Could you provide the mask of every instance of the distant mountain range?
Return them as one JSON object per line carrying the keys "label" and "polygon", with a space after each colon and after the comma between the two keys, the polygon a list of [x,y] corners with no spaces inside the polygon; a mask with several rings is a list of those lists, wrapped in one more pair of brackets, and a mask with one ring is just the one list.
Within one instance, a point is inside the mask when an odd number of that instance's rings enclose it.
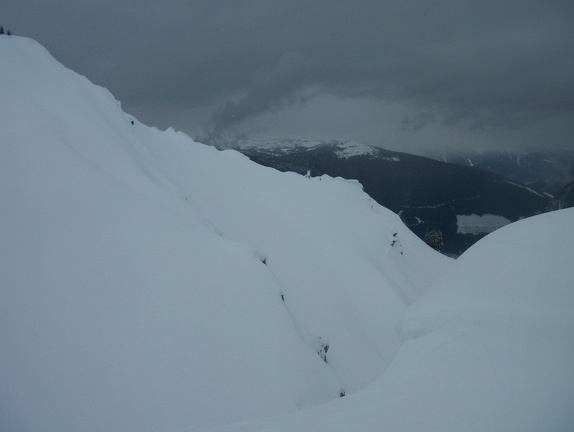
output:
{"label": "distant mountain range", "polygon": [[550,211],[557,210],[565,208],[574,207],[574,181],[568,184],[558,192],[547,206],[547,210]]}
{"label": "distant mountain range", "polygon": [[464,166],[479,168],[499,174],[513,181],[524,184],[538,191],[554,195],[568,183],[574,180],[574,149],[551,150],[527,152],[509,151],[495,151],[460,154],[451,153],[437,158],[442,161]]}
{"label": "distant mountain range", "polygon": [[439,231],[443,241],[442,252],[456,257],[483,236],[506,224],[545,210],[551,200],[549,196],[498,174],[474,167],[458,165],[352,142],[299,140],[254,142],[242,145],[236,149],[257,163],[283,171],[291,171],[315,177],[325,175],[359,180],[367,193],[380,204],[399,214],[406,225],[423,240],[430,231]]}

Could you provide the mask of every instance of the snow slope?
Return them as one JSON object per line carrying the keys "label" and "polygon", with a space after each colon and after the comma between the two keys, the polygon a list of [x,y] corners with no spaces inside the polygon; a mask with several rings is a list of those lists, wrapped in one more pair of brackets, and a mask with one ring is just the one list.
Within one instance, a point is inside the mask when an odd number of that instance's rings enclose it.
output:
{"label": "snow slope", "polygon": [[574,424],[574,369],[571,362],[574,357],[574,230],[574,208],[538,216],[508,225],[482,239],[459,258],[451,271],[408,309],[400,329],[404,341],[395,360],[380,378],[365,390],[337,401],[293,415],[222,428],[217,431],[350,431],[494,431],[571,431]]}
{"label": "snow slope", "polygon": [[350,395],[375,381],[392,362],[402,342],[395,329],[406,308],[453,262],[431,250],[405,228],[397,217],[371,200],[358,183],[326,177],[310,178],[259,167],[235,151],[220,151],[194,142],[184,134],[148,128],[123,112],[110,93],[60,65],[40,45],[26,38],[0,36],[0,97],[0,239],[0,431],[171,431],[186,428],[212,428],[228,423],[293,412],[338,398],[342,387]]}

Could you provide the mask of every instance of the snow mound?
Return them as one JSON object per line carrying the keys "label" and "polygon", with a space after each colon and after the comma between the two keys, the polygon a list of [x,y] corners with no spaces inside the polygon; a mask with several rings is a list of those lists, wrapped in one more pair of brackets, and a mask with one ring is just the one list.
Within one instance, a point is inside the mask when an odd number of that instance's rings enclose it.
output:
{"label": "snow mound", "polygon": [[[439,320],[447,323],[451,314],[456,312],[461,318],[470,319],[488,312],[488,316],[499,315],[506,317],[529,319],[546,319],[552,322],[565,322],[574,323],[574,318],[570,312],[574,302],[574,268],[571,264],[574,253],[574,231],[568,228],[574,221],[574,210],[568,209],[525,219],[508,225],[490,234],[478,242],[458,258],[454,267],[435,287],[409,310],[408,315],[421,317],[429,318],[428,310]],[[433,326],[438,326],[433,317]]]}
{"label": "snow mound", "polygon": [[123,112],[111,93],[58,64],[43,47],[26,38],[0,36],[0,56],[4,65],[0,89],[3,101],[0,113],[0,239],[0,430],[39,431],[166,431],[205,427],[291,412],[338,398],[343,387],[349,395],[370,384],[389,366],[402,343],[394,328],[404,312],[452,262],[429,249],[402,224],[396,215],[374,203],[356,183],[324,176],[313,179],[260,167],[235,151],[222,151],[194,142],[184,134],[148,128]]}

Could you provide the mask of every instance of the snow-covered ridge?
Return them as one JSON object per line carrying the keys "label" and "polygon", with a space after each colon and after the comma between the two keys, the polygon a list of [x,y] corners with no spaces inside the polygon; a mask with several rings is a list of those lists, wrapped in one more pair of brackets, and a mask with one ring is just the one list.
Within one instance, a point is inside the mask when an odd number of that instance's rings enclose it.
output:
{"label": "snow-covered ridge", "polygon": [[372,146],[367,145],[353,141],[343,142],[339,144],[336,153],[338,157],[343,158],[347,158],[356,156],[373,155],[376,153],[376,148]]}
{"label": "snow-covered ridge", "polygon": [[267,139],[251,139],[242,141],[237,143],[236,148],[241,149],[249,149],[253,148],[270,151],[277,151],[287,153],[294,149],[302,149],[300,148],[312,149],[325,144],[327,141],[322,140],[308,139],[302,138],[298,139],[282,138],[271,138]]}
{"label": "snow-covered ridge", "polygon": [[56,62],[44,48],[28,38],[0,37],[0,56],[4,65],[0,88],[3,104],[0,114],[0,237],[3,243],[0,252],[0,430],[92,431],[111,430],[164,431],[206,427],[295,411],[355,393],[376,379],[389,366],[401,343],[394,328],[405,310],[451,262],[423,245],[394,214],[373,202],[357,183],[326,177],[308,178],[261,167],[234,150],[221,151],[192,141],[186,134],[149,128],[123,112],[111,94]]}
{"label": "snow-covered ridge", "polygon": [[[332,147],[336,156],[347,159],[347,158],[361,156],[375,156],[380,154],[381,149],[373,146],[353,141],[317,140],[303,139],[261,139],[247,140],[236,145],[237,150],[254,150],[274,154],[281,154],[285,155],[297,152],[312,150],[323,147]],[[390,161],[399,162],[401,158],[395,156],[383,158]]]}

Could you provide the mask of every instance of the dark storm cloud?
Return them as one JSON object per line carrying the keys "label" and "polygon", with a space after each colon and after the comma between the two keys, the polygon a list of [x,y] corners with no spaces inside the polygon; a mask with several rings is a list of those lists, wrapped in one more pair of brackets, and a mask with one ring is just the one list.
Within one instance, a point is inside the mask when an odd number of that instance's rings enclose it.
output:
{"label": "dark storm cloud", "polygon": [[256,117],[307,101],[313,95],[330,94],[349,99],[401,102],[412,107],[401,123],[402,130],[417,131],[432,123],[473,129],[515,127],[546,119],[574,115],[574,4],[570,1],[382,1],[241,1],[80,1],[2,0],[4,26],[18,34],[29,35],[45,45],[61,62],[111,90],[127,107],[141,113],[189,109],[204,113],[209,133],[215,134],[238,127]]}

